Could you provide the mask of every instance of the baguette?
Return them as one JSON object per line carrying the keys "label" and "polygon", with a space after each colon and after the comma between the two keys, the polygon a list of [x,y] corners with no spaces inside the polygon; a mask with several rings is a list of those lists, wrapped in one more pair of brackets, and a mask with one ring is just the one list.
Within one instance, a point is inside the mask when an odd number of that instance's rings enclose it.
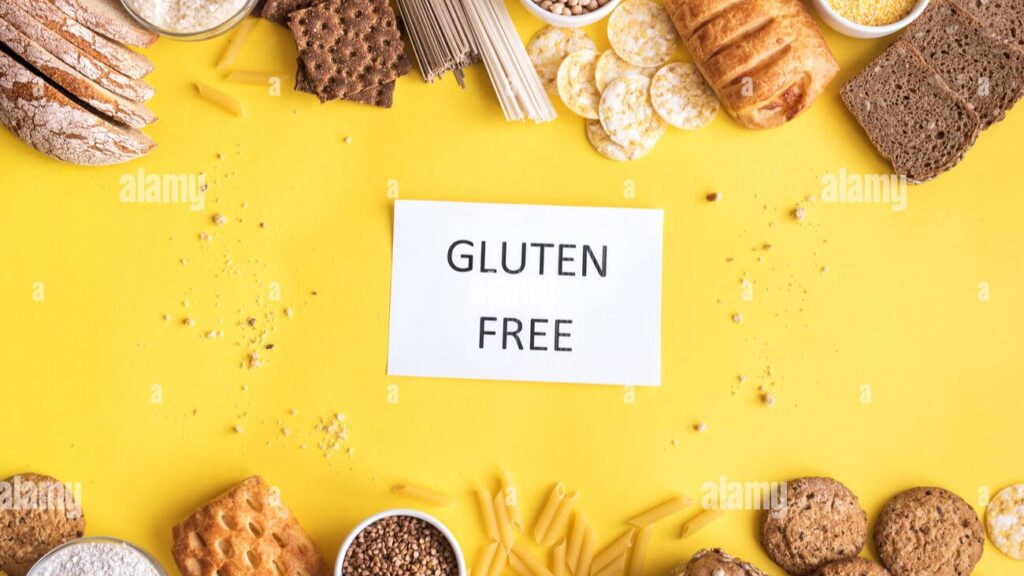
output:
{"label": "baguette", "polygon": [[86,77],[114,93],[137,102],[147,102],[154,94],[153,89],[143,81],[128,77],[114,70],[99,60],[82,51],[59,34],[43,25],[26,12],[8,0],[0,0],[0,16],[20,32],[30,38],[49,52]]}
{"label": "baguette", "polygon": [[72,101],[5,52],[0,49],[0,121],[24,141],[44,154],[69,163],[92,166],[117,164],[139,158],[155,148],[155,143],[140,131],[113,125]]}
{"label": "baguette", "polygon": [[0,17],[0,43],[6,45],[8,49],[57,85],[85,104],[95,109],[111,119],[134,128],[141,128],[155,121],[156,116],[142,104],[130,101],[99,86],[68,66],[15,29]]}
{"label": "baguette", "polygon": [[839,66],[812,18],[799,0],[665,0],[666,7],[701,72],[718,95],[725,109],[743,126],[753,129],[771,128],[784,124],[807,109],[837,74]]}
{"label": "baguette", "polygon": [[108,39],[69,17],[61,11],[49,0],[10,0],[17,6],[41,23],[87,54],[128,77],[140,80],[153,70],[153,63],[146,57]]}
{"label": "baguette", "polygon": [[140,48],[148,47],[155,43],[159,36],[155,33],[143,28],[128,15],[117,0],[53,0],[54,4],[69,17],[81,23],[96,32],[121,43]]}

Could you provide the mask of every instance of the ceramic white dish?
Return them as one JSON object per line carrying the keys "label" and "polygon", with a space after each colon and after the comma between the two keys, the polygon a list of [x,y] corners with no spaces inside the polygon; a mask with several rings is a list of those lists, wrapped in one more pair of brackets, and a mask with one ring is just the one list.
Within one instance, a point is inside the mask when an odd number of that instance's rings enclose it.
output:
{"label": "ceramic white dish", "polygon": [[572,15],[568,16],[556,15],[542,8],[531,0],[520,0],[521,4],[534,16],[552,26],[566,28],[576,28],[586,26],[597,22],[603,19],[609,15],[622,0],[611,0],[604,6],[595,11],[578,15]]}
{"label": "ceramic white dish", "polygon": [[929,0],[919,0],[907,16],[896,22],[887,25],[877,26],[870,26],[857,23],[842,16],[832,7],[828,0],[813,0],[817,12],[824,21],[832,28],[840,33],[854,38],[869,39],[879,38],[890,35],[903,29],[915,20],[927,7]]}
{"label": "ceramic white dish", "polygon": [[364,520],[349,533],[339,551],[335,565],[334,576],[343,576],[343,568],[345,559],[350,548],[358,535],[369,526],[385,518],[397,516],[406,516],[421,520],[435,527],[445,538],[450,545],[456,558],[458,570],[458,576],[467,576],[467,571],[462,550],[454,535],[445,525],[435,518],[425,513],[410,509],[390,509],[371,516]]}
{"label": "ceramic white dish", "polygon": [[141,548],[129,542],[119,539],[111,537],[84,537],[78,539],[72,540],[58,546],[50,551],[39,559],[28,572],[26,576],[36,576],[41,572],[44,565],[55,555],[63,550],[86,544],[95,543],[106,543],[127,546],[139,554],[151,564],[158,576],[167,576],[166,572],[159,562],[150,554]]}
{"label": "ceramic white dish", "polygon": [[150,31],[174,40],[187,41],[200,41],[210,39],[221,35],[232,29],[253,11],[260,0],[247,0],[239,11],[222,23],[209,29],[193,32],[177,32],[164,29],[150,22],[135,12],[130,2],[126,0],[121,0],[121,3],[128,14],[143,27]]}

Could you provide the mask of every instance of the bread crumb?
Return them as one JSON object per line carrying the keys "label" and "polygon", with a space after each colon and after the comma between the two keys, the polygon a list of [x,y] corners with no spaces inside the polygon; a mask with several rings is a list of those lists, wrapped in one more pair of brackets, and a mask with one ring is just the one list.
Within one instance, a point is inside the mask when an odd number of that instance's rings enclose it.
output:
{"label": "bread crumb", "polygon": [[289,318],[293,317],[294,311],[293,313],[293,309],[290,307],[285,307],[284,312],[285,316]]}
{"label": "bread crumb", "polygon": [[776,399],[774,395],[768,392],[762,393],[762,400],[764,404],[770,407],[775,405]]}
{"label": "bread crumb", "polygon": [[212,241],[213,237],[209,234],[205,232],[200,232],[199,235],[199,240],[202,241]]}
{"label": "bread crumb", "polygon": [[228,220],[226,216],[220,213],[213,214],[212,220],[214,224],[220,226],[226,224]]}
{"label": "bread crumb", "polygon": [[194,319],[190,317],[185,317],[182,323],[186,326],[191,327],[195,326],[196,323]]}
{"label": "bread crumb", "polygon": [[298,414],[298,410],[296,408],[292,408],[288,411],[291,416],[295,416]]}
{"label": "bread crumb", "polygon": [[352,137],[350,136],[346,136],[345,138],[344,136],[343,142],[346,144],[351,144],[352,142]]}
{"label": "bread crumb", "polygon": [[165,322],[170,320],[171,318],[172,317],[168,314],[164,314],[163,313],[162,318]]}
{"label": "bread crumb", "polygon": [[739,324],[743,322],[743,318],[742,314],[737,312],[732,315],[732,321],[737,324]]}
{"label": "bread crumb", "polygon": [[283,436],[288,437],[291,435],[290,429],[287,427],[281,427],[281,432]]}
{"label": "bread crumb", "polygon": [[722,198],[722,194],[719,192],[713,192],[706,195],[706,200],[709,202],[717,202]]}
{"label": "bread crumb", "polygon": [[698,421],[694,426],[694,430],[699,433],[705,433],[708,429],[708,424],[703,421]]}
{"label": "bread crumb", "polygon": [[770,243],[764,243],[761,247],[763,251],[770,251],[773,249],[773,245]]}
{"label": "bread crumb", "polygon": [[257,351],[251,351],[248,356],[248,362],[249,368],[260,368],[262,365],[262,361],[260,356]]}
{"label": "bread crumb", "polygon": [[804,208],[798,206],[792,211],[792,215],[795,220],[801,221],[805,218],[806,212]]}
{"label": "bread crumb", "polygon": [[680,441],[677,439],[672,439],[670,442],[670,443],[673,447],[677,447],[680,445]]}
{"label": "bread crumb", "polygon": [[205,338],[210,339],[214,339],[218,338],[222,335],[222,331],[216,331],[212,330],[205,333]]}
{"label": "bread crumb", "polygon": [[237,434],[243,434],[244,432],[244,427],[239,424],[236,423],[233,427],[233,431]]}

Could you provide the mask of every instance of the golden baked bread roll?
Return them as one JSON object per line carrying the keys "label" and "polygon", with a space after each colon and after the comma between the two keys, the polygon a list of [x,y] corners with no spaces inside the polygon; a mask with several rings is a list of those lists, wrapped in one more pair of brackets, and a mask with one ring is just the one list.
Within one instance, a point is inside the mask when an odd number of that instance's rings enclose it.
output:
{"label": "golden baked bread roll", "polygon": [[769,128],[783,124],[807,109],[840,69],[815,22],[799,0],[665,0],[666,8],[701,72],[715,90],[727,111],[743,126],[754,129]]}

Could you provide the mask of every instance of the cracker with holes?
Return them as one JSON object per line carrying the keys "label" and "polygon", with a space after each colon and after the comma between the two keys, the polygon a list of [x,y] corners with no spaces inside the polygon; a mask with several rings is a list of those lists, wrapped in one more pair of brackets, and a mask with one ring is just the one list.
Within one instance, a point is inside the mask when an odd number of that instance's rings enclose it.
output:
{"label": "cracker with holes", "polygon": [[172,554],[182,576],[326,576],[326,565],[315,544],[303,530],[288,508],[282,503],[278,491],[266,484],[261,477],[256,476],[246,480],[199,509],[173,529]]}
{"label": "cracker with holes", "polygon": [[406,55],[395,14],[387,0],[330,0],[325,3],[290,13],[288,24],[296,42],[307,86],[324,102],[348,97],[389,83],[411,71],[411,62]]}
{"label": "cracker with holes", "polygon": [[630,75],[641,75],[650,78],[657,72],[658,68],[654,67],[646,67],[636,66],[627,62],[617,55],[613,49],[610,49],[601,54],[596,65],[595,74],[596,86],[601,93],[615,80],[621,76]]}
{"label": "cracker with holes", "polygon": [[602,96],[599,108],[599,117],[604,130],[614,142],[626,148],[650,148],[657,142],[665,131],[665,123],[655,111],[651,103],[649,94],[650,80],[644,76],[623,76],[611,83]]}
{"label": "cracker with holes", "polygon": [[557,76],[561,63],[570,53],[582,50],[596,50],[596,45],[583,30],[572,28],[561,28],[548,26],[535,34],[528,44],[527,51],[537,73],[549,94],[558,95]]}
{"label": "cracker with holes", "polygon": [[581,50],[569,54],[563,61],[559,68],[557,76],[557,84],[559,96],[569,109],[577,115],[590,119],[598,119],[598,106],[601,95],[597,88],[595,81],[595,71],[599,52],[592,50]]}
{"label": "cracker with holes", "polygon": [[704,127],[715,118],[719,109],[719,102],[716,96],[701,74],[693,64],[675,62],[662,67],[653,77],[651,87],[651,99],[653,106],[659,115],[672,126],[683,129],[694,130]]}
{"label": "cracker with holes", "polygon": [[629,63],[642,67],[661,66],[670,60],[675,51],[678,37],[675,27],[668,13],[661,5],[650,0],[626,0],[609,17],[607,32],[610,43],[618,55]]}

